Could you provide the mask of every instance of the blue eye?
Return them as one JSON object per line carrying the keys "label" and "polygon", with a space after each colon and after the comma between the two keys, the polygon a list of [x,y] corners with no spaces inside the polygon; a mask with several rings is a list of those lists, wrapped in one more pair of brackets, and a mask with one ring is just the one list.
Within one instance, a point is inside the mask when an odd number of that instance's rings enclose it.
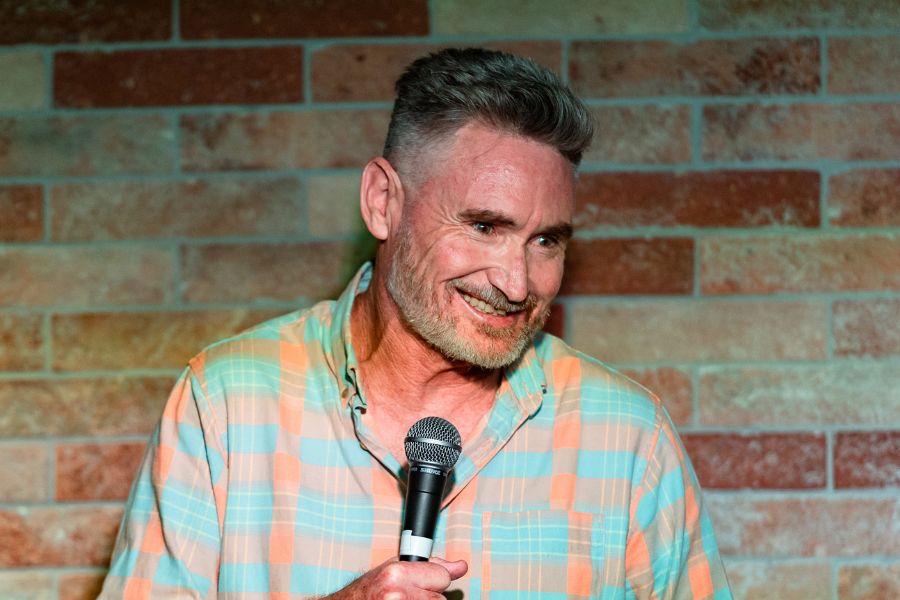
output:
{"label": "blue eye", "polygon": [[544,247],[552,247],[558,245],[559,241],[557,237],[550,235],[541,235],[536,238],[536,242],[539,246]]}

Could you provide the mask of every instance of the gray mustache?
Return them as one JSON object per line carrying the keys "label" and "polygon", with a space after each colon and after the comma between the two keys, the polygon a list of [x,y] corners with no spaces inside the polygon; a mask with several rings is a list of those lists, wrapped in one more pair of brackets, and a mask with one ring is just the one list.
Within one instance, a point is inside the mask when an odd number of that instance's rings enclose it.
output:
{"label": "gray mustache", "polygon": [[537,300],[533,295],[529,294],[526,299],[520,302],[513,302],[509,301],[505,294],[493,286],[475,286],[463,281],[454,280],[450,282],[455,288],[470,296],[474,297],[490,305],[495,309],[505,312],[515,312],[530,309],[536,306]]}

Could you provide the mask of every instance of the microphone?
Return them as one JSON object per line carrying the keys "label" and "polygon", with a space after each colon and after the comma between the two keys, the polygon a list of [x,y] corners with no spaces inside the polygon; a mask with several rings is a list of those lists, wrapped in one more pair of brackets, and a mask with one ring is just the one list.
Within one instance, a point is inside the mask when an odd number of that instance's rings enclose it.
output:
{"label": "microphone", "polygon": [[438,417],[426,417],[413,424],[404,441],[404,448],[409,464],[405,513],[400,543],[400,561],[428,561],[431,555],[435,526],[447,477],[458,459],[461,451],[461,437],[458,431],[450,422]]}

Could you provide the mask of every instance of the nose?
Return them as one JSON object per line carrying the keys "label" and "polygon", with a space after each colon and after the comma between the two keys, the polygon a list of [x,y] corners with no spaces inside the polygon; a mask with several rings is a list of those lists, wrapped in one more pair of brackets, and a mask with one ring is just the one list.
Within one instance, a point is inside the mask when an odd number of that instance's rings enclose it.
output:
{"label": "nose", "polygon": [[495,265],[489,270],[489,279],[491,284],[502,292],[510,302],[523,302],[528,296],[528,263],[525,249],[515,244],[508,244],[497,256]]}

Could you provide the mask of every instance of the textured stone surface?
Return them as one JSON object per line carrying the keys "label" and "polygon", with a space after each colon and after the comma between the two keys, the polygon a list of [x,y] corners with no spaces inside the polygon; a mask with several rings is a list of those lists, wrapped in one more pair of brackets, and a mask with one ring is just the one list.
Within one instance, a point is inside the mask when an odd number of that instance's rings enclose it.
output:
{"label": "textured stone surface", "polygon": [[688,162],[691,158],[691,139],[690,110],[684,106],[657,106],[644,105],[620,107],[616,106],[589,107],[595,123],[595,136],[583,159],[583,163],[646,164],[675,164]]}
{"label": "textured stone surface", "polygon": [[896,75],[896,66],[900,60],[900,39],[891,35],[881,37],[851,38],[830,38],[828,46],[828,58],[829,70],[828,89],[830,93],[847,94],[863,94],[894,93],[900,92],[900,80]]}
{"label": "textured stone surface", "polygon": [[35,185],[24,185],[20,186],[8,186],[0,187],[0,242],[29,242],[38,241],[43,238],[44,217],[43,204],[43,194],[41,186]]}
{"label": "textured stone surface", "polygon": [[193,237],[289,235],[301,233],[303,229],[304,211],[299,180],[291,177],[273,179],[239,178],[229,177],[179,182],[151,181],[71,184],[55,186],[51,193],[53,221],[52,226],[52,239],[67,241],[144,239]]}
{"label": "textured stone surface", "polygon": [[26,571],[0,571],[0,596],[7,600],[57,600],[56,589],[53,572],[30,569]]}
{"label": "textured stone surface", "polygon": [[108,561],[122,512],[119,507],[41,507],[37,508],[0,509],[0,539],[6,540],[0,547],[0,567],[51,566],[103,566]]}
{"label": "textured stone surface", "polygon": [[769,94],[796,94],[815,93],[819,88],[819,44],[815,38],[797,38],[787,39],[765,38],[767,39],[704,40],[687,43],[660,41],[606,41],[573,43],[570,52],[570,71],[573,88],[582,96],[597,97],[695,96]]}
{"label": "textured stone surface", "polygon": [[842,600],[883,600],[900,597],[900,563],[892,564],[854,564],[841,566],[838,572],[838,597]]}
{"label": "textured stone surface", "polygon": [[854,170],[833,176],[829,180],[829,188],[827,214],[829,222],[833,225],[852,227],[879,227],[900,226],[900,169],[868,169],[864,170]]}
{"label": "textured stone surface", "polygon": [[633,379],[658,396],[669,413],[675,425],[685,425],[691,422],[693,415],[693,407],[692,403],[693,389],[690,373],[674,368],[659,368],[655,369],[629,369],[623,370],[623,374]]}
{"label": "textured stone surface", "polygon": [[726,559],[725,567],[735,600],[802,600],[823,599],[831,597],[831,566],[825,562],[790,562],[779,558],[772,563],[753,560]]}
{"label": "textured stone surface", "polygon": [[892,299],[879,300],[839,301],[834,303],[833,312],[835,355],[840,356],[900,356],[900,300]]}
{"label": "textured stone surface", "polygon": [[315,236],[369,235],[360,214],[360,176],[358,171],[343,173],[311,176],[306,183],[308,214],[306,221],[310,233]]}
{"label": "textured stone surface", "polygon": [[38,52],[0,52],[0,71],[3,75],[3,84],[0,88],[0,110],[26,110],[43,108],[47,103],[43,55]]}
{"label": "textured stone surface", "polygon": [[834,483],[836,488],[900,487],[900,431],[884,431],[880,432],[839,432],[835,435],[834,450]]}
{"label": "textured stone surface", "polygon": [[38,314],[0,314],[0,371],[17,371],[36,370],[42,368],[44,361],[44,346],[43,317]]}
{"label": "textured stone surface", "polygon": [[699,25],[712,30],[757,30],[768,31],[789,28],[818,28],[837,27],[880,28],[900,25],[900,7],[892,0],[817,0],[813,4],[806,0],[699,0]]}
{"label": "textured stone surface", "polygon": [[812,171],[719,171],[675,173],[651,172],[636,172],[582,173],[577,187],[575,225],[580,228],[605,227],[627,228],[644,226],[675,227],[750,227],[785,226],[813,227],[819,225],[819,173]]}
{"label": "textured stone surface", "polygon": [[40,502],[49,500],[49,471],[50,467],[48,449],[44,444],[28,443],[0,443],[0,502]]}
{"label": "textured stone surface", "polygon": [[65,444],[57,446],[56,455],[56,501],[125,500],[144,453],[145,443],[135,443],[81,444]]}

